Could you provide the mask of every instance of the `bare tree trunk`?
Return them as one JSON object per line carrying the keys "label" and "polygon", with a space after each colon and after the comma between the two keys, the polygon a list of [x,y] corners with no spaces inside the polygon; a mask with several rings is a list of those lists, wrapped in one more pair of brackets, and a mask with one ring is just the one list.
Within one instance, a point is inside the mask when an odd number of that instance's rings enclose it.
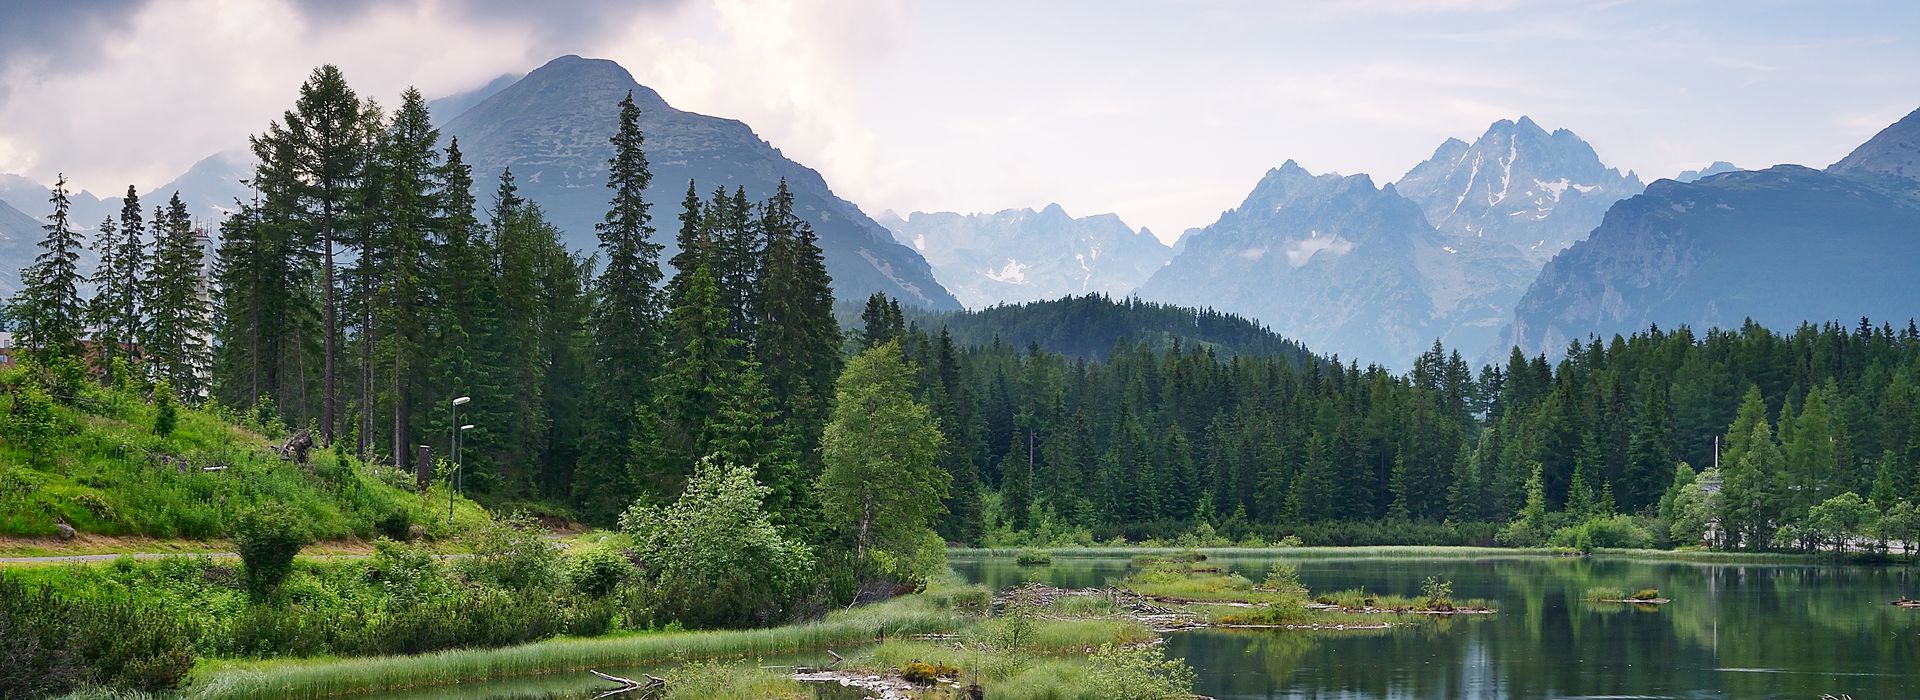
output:
{"label": "bare tree trunk", "polygon": [[323,204],[323,229],[324,265],[323,269],[324,323],[323,398],[321,422],[323,447],[331,447],[335,438],[336,365],[337,303],[334,285],[334,203],[330,199]]}

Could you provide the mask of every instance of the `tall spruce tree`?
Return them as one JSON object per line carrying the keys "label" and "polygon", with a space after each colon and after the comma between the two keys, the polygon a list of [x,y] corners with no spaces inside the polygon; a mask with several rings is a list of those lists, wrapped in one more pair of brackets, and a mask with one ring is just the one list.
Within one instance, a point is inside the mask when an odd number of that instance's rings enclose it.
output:
{"label": "tall spruce tree", "polygon": [[[298,249],[318,257],[311,267],[318,270],[319,338],[299,337],[290,350],[305,350],[313,345],[319,346],[319,423],[321,444],[331,446],[339,426],[339,379],[341,332],[335,258],[340,251],[339,228],[354,216],[351,208],[368,156],[361,113],[362,105],[338,68],[327,64],[315,69],[301,87],[294,108],[254,140],[254,151],[263,160],[254,182],[267,196],[267,227],[288,226]],[[308,357],[294,357],[294,372],[305,374]],[[294,321],[284,316],[274,320],[280,323]]]}
{"label": "tall spruce tree", "polygon": [[84,239],[70,221],[70,202],[66,179],[63,174],[58,177],[49,197],[52,211],[43,227],[45,234],[38,245],[41,251],[21,275],[23,285],[13,305],[12,314],[20,328],[21,346],[46,359],[77,358],[82,355],[81,335],[84,329],[86,308],[78,294],[79,283],[84,279],[78,269],[79,252],[85,247]]}
{"label": "tall spruce tree", "polygon": [[504,376],[508,371],[499,351],[501,306],[496,279],[497,271],[492,241],[477,217],[471,172],[455,138],[448,146],[438,178],[441,184],[433,265],[429,266],[438,317],[433,324],[434,383],[423,395],[435,400],[428,423],[434,436],[449,435],[460,426],[450,423],[449,401],[462,394],[474,399],[461,410],[460,423],[477,426],[461,435],[463,468],[474,476],[469,486],[519,495],[530,494],[534,479],[532,460],[506,461],[502,440],[508,436],[507,417],[519,399]]}
{"label": "tall spruce tree", "polygon": [[426,356],[433,300],[430,242],[442,226],[443,175],[437,143],[439,132],[432,124],[423,95],[409,87],[378,145],[378,184],[385,219],[365,241],[366,271],[376,282],[371,297],[376,360],[381,364],[384,403],[390,415],[391,458],[396,467],[409,468],[419,405],[428,394],[422,380],[431,368]]}
{"label": "tall spruce tree", "polygon": [[157,209],[154,217],[156,240],[151,289],[152,326],[146,352],[151,359],[151,372],[156,379],[165,379],[181,400],[194,404],[205,398],[211,363],[213,322],[207,299],[204,272],[206,237],[194,227],[184,202],[176,191],[164,211]]}
{"label": "tall spruce tree", "polygon": [[95,338],[102,359],[109,368],[116,357],[130,359],[140,343],[145,319],[141,305],[150,270],[150,265],[144,241],[145,227],[137,191],[129,185],[117,225],[113,219],[103,221],[94,242],[99,264],[93,277],[96,293],[89,307],[90,324],[95,330]]}
{"label": "tall spruce tree", "polygon": [[832,311],[831,279],[825,270],[824,257],[811,226],[794,214],[792,194],[783,179],[774,197],[762,207],[760,227],[766,237],[765,258],[758,281],[755,353],[782,420],[781,429],[789,434],[799,466],[796,484],[772,485],[776,492],[805,493],[820,469],[819,441],[832,405],[835,380],[840,371],[842,338]]}
{"label": "tall spruce tree", "polygon": [[575,496],[585,515],[598,521],[608,521],[633,500],[633,461],[630,453],[633,445],[653,438],[642,431],[650,426],[641,413],[650,408],[652,373],[659,367],[661,310],[659,255],[663,247],[653,239],[650,208],[642,196],[651,179],[639,122],[640,111],[630,93],[619,103],[618,130],[610,139],[615,153],[609,161],[608,187],[613,193],[605,220],[596,226],[605,265],[595,283],[596,298],[592,316],[595,420],[586,462],[577,473]]}

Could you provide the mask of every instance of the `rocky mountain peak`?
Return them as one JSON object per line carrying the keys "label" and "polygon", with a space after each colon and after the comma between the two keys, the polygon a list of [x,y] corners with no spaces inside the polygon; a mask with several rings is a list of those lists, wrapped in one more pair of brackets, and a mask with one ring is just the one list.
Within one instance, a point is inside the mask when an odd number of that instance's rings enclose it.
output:
{"label": "rocky mountain peak", "polygon": [[1828,168],[1829,172],[1845,175],[1860,175],[1864,174],[1887,175],[1920,181],[1920,108],[1887,127],[1839,161]]}

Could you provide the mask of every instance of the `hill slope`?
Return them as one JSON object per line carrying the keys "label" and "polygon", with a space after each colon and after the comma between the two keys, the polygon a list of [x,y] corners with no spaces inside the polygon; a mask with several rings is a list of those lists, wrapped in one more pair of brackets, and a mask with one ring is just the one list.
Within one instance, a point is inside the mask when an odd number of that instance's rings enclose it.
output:
{"label": "hill slope", "polygon": [[[199,539],[224,537],[229,519],[245,508],[264,502],[282,503],[299,510],[313,535],[321,539],[368,538],[397,527],[402,534],[414,523],[436,536],[451,534],[445,492],[437,488],[424,497],[410,491],[411,477],[388,468],[343,464],[332,452],[314,448],[308,467],[281,460],[271,450],[278,442],[209,412],[180,408],[177,429],[167,438],[153,434],[155,409],[134,394],[88,387],[76,403],[53,403],[51,435],[37,449],[12,430],[0,442],[0,536],[51,536],[62,521],[84,533]],[[0,415],[11,414],[26,373],[16,370],[0,373]],[[455,524],[463,526],[487,517],[475,505],[459,498]]]}
{"label": "hill slope", "polygon": [[[978,310],[945,313],[909,312],[908,320],[933,334],[946,327],[959,346],[985,346],[997,341],[1020,348],[1036,343],[1044,350],[1072,357],[1097,360],[1105,357],[1120,343],[1144,343],[1158,351],[1174,346],[1209,348],[1222,355],[1259,356],[1283,356],[1301,365],[1313,357],[1309,349],[1251,320],[1230,314],[1143,301],[1136,298],[1117,299],[1100,293],[1020,304],[998,305]],[[859,309],[847,304],[842,316],[857,320]]]}

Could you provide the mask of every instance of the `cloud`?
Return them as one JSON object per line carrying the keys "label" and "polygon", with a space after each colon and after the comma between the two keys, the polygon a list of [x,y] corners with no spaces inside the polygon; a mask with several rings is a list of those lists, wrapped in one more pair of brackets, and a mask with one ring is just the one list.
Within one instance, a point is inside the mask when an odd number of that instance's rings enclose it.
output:
{"label": "cloud", "polygon": [[297,87],[315,65],[338,63],[360,94],[391,105],[406,86],[417,86],[430,95],[445,95],[478,86],[503,73],[525,71],[555,56],[610,41],[635,24],[674,16],[691,0],[516,2],[506,0],[375,2],[368,0],[226,0],[23,2],[0,0],[0,111],[0,170],[49,181],[57,170],[67,172],[78,186],[98,192],[161,184],[207,154],[239,145],[293,103]]}

